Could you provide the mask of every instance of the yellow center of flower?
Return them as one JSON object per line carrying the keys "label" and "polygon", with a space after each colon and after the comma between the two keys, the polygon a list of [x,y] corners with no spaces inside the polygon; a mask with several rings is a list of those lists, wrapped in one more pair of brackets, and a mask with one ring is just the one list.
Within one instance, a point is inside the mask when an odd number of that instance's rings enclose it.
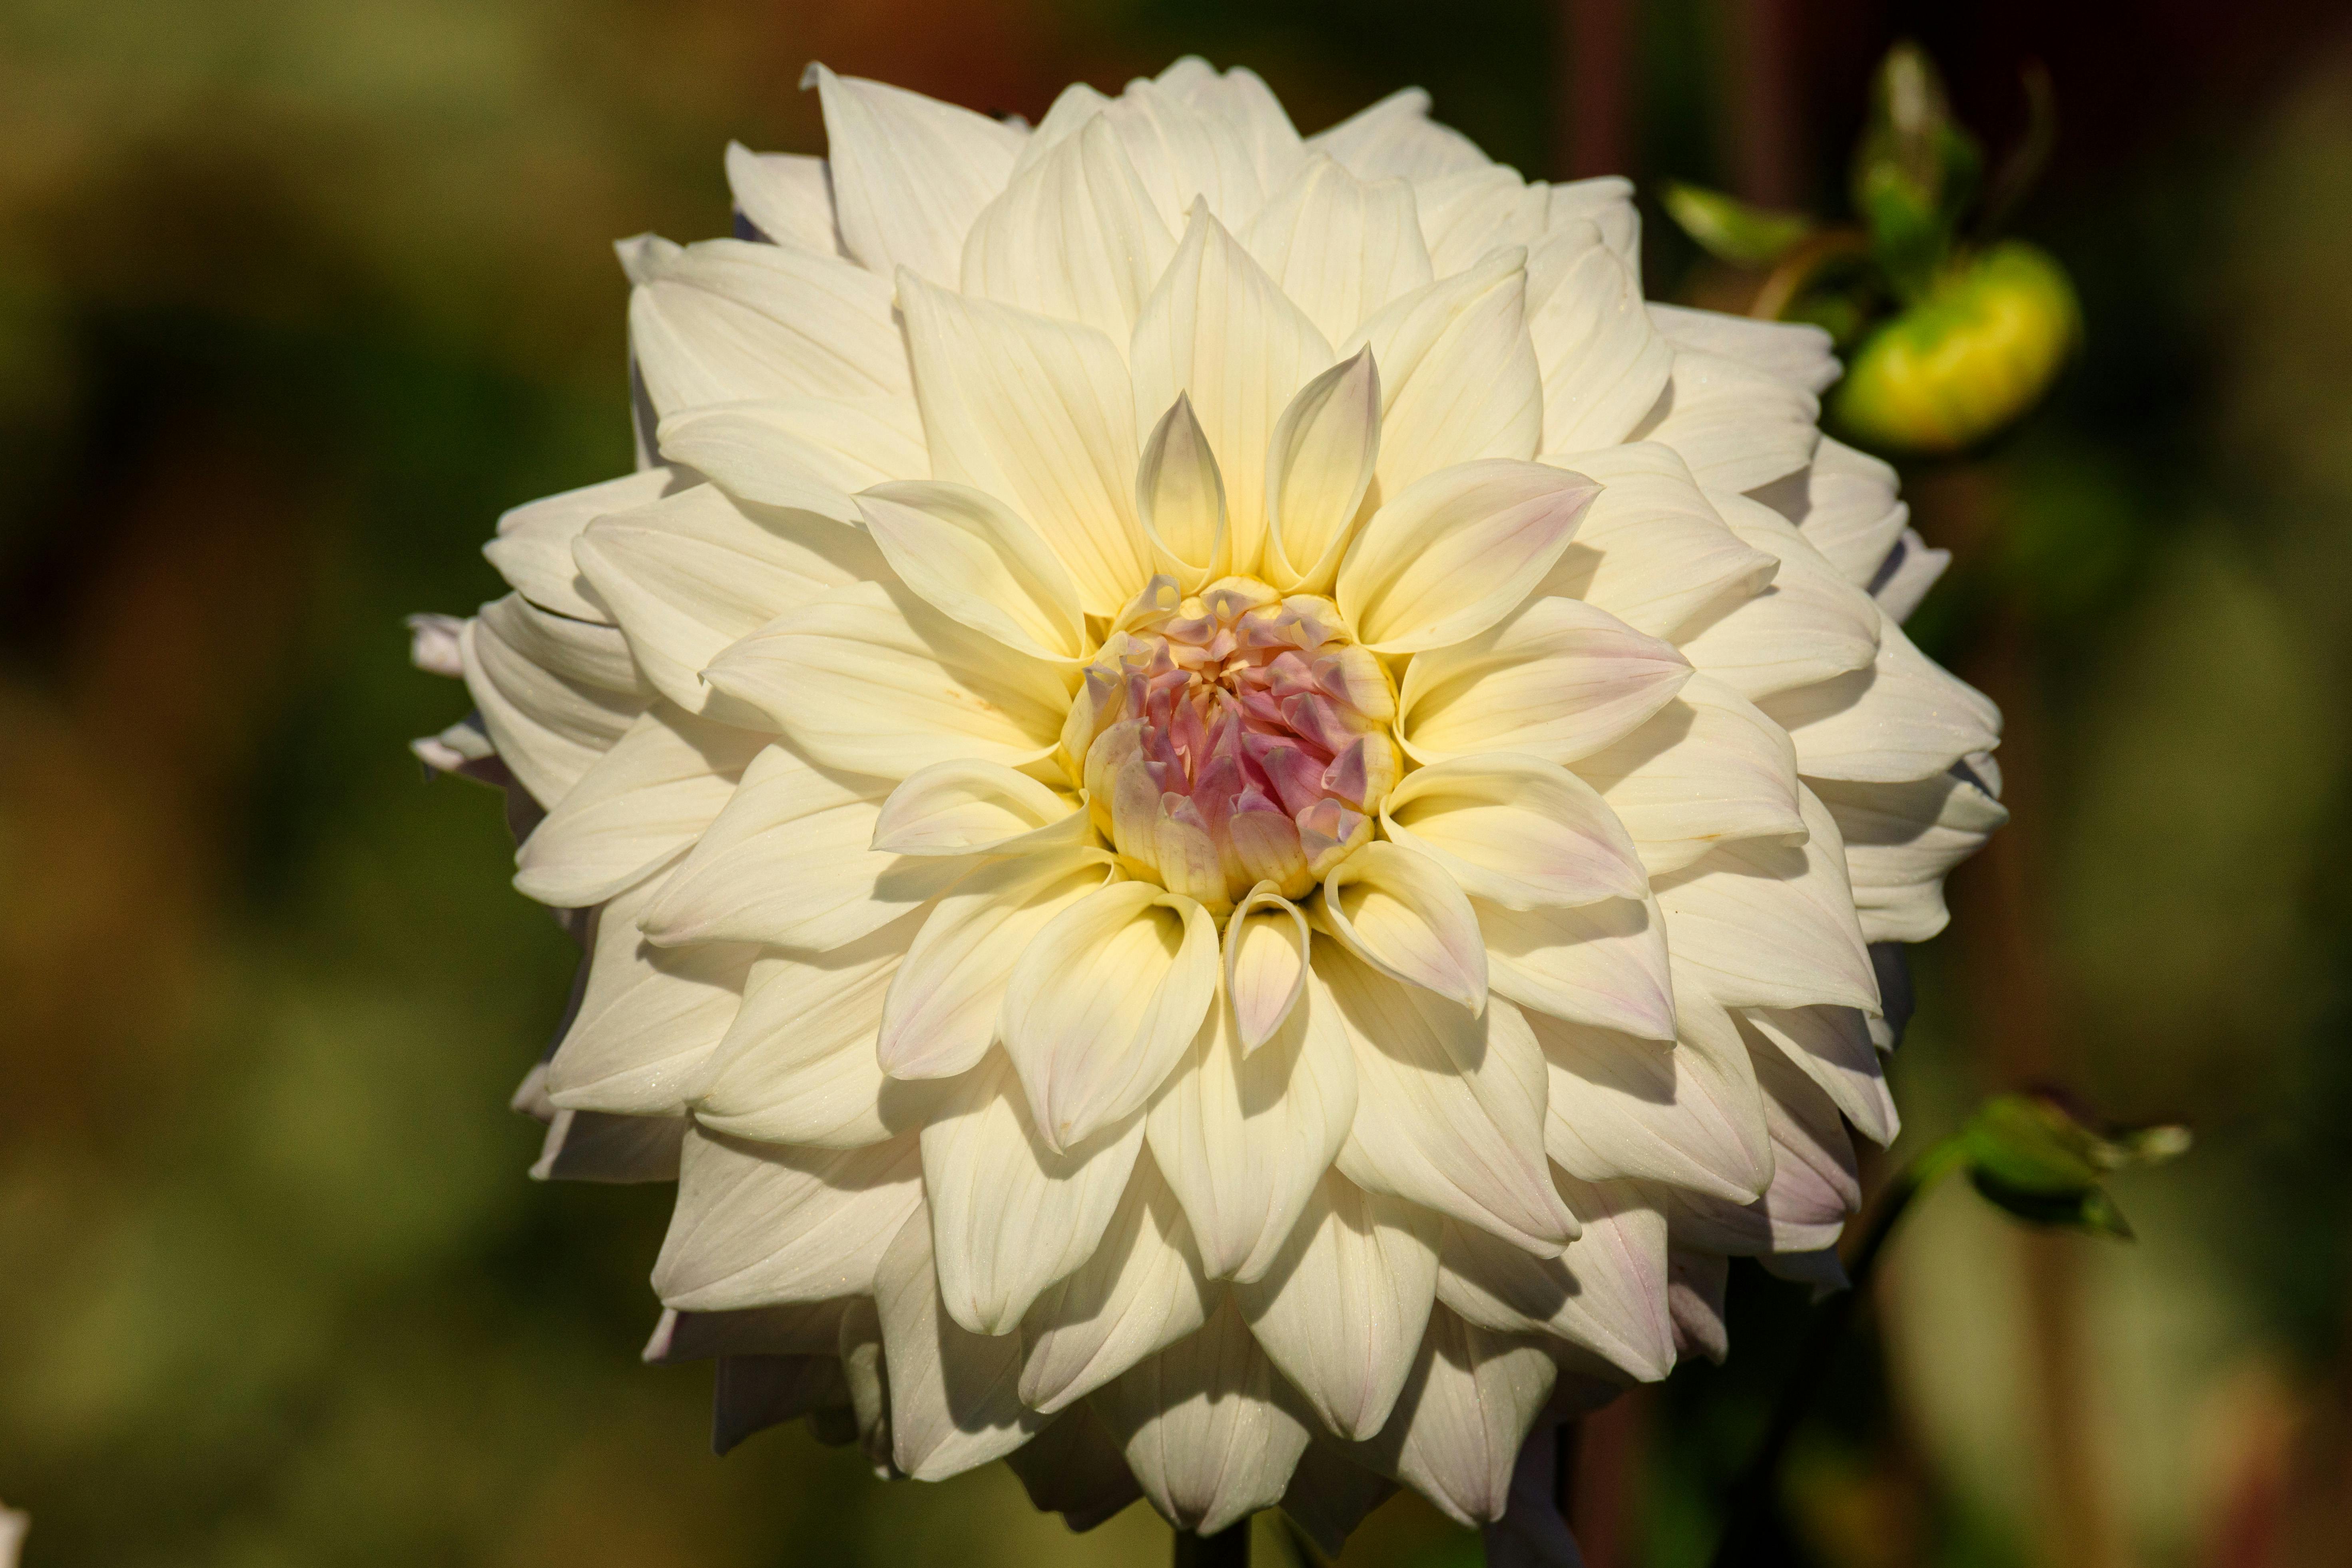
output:
{"label": "yellow center of flower", "polygon": [[1263,881],[1297,899],[1372,835],[1374,816],[1400,774],[1400,756],[1386,727],[1396,710],[1393,688],[1376,658],[1352,639],[1336,605],[1319,595],[1284,595],[1258,580],[1229,576],[1189,598],[1167,576],[1158,577],[1118,619],[1090,668],[1063,737],[1063,764],[1089,795],[1096,822],[1130,868],[1223,913]]}

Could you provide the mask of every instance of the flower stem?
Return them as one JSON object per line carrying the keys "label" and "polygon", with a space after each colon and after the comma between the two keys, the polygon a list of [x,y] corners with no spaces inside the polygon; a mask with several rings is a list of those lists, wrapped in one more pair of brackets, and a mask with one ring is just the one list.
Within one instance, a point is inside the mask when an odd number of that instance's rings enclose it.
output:
{"label": "flower stem", "polygon": [[1847,1329],[1864,1296],[1876,1262],[1896,1224],[1921,1192],[1966,1159],[1958,1140],[1948,1140],[1930,1148],[1897,1175],[1882,1194],[1847,1267],[1850,1286],[1820,1307],[1797,1353],[1759,1447],[1732,1489],[1728,1519],[1712,1568],[1729,1568],[1781,1560],[1774,1546],[1781,1533],[1776,1518],[1779,1474],[1791,1439],[1805,1417],[1841,1347]]}
{"label": "flower stem", "polygon": [[1250,1521],[1246,1518],[1213,1535],[1204,1536],[1181,1530],[1174,1534],[1173,1568],[1247,1568],[1250,1562]]}

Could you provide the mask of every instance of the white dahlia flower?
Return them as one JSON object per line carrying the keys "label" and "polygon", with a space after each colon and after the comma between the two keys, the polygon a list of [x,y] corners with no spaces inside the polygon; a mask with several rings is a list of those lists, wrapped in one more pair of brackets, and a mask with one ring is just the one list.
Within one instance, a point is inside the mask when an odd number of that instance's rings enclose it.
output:
{"label": "white dahlia flower", "polygon": [[[1820,331],[1643,303],[1627,183],[1528,184],[1399,94],[1305,141],[1257,77],[1185,60],[1116,98],[1072,86],[1034,131],[817,68],[830,158],[728,154],[741,238],[625,243],[642,471],[509,512],[487,552],[515,591],[468,619],[419,618],[419,662],[463,677],[479,712],[421,750],[514,792],[521,890],[572,918],[589,952],[572,1018],[518,1100],[551,1120],[541,1174],[680,1184],[654,1283],[667,1309],[648,1358],[719,1357],[719,1441],[801,1414],[893,1474],[936,1479],[1000,1458],[1081,1528],[1142,1495],[1178,1526],[1208,1533],[1276,1504],[1330,1545],[1397,1482],[1466,1523],[1503,1518],[1529,1427],[1696,1352],[1720,1356],[1728,1255],[1820,1278],[1858,1194],[1849,1129],[1883,1144],[1896,1128],[1881,1070],[1893,948],[1942,927],[1941,878],[1996,826],[1993,706],[1922,657],[1896,626],[1942,563],[1907,529],[1890,468],[1818,435],[1816,395],[1837,372]],[[1539,1556],[1559,1523],[1539,1506],[1507,1550]]]}

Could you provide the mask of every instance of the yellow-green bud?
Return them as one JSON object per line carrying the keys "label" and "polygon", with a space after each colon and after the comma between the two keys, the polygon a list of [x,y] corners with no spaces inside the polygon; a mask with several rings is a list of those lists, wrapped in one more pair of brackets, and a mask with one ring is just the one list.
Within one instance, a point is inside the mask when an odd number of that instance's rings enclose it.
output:
{"label": "yellow-green bud", "polygon": [[1883,324],[1858,350],[1833,400],[1834,419],[1858,443],[1885,451],[1933,454],[1956,452],[1988,438],[2022,416],[2043,396],[2080,334],[2080,311],[2070,281],[2056,261],[2031,244],[2009,240],[1953,267],[1937,279],[1925,298]]}

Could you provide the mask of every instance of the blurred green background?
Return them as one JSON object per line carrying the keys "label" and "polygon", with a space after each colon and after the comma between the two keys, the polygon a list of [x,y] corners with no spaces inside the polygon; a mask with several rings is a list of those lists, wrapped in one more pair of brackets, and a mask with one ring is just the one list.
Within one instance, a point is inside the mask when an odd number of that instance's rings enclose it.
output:
{"label": "blurred green background", "polygon": [[[816,150],[817,108],[793,88],[806,59],[1032,118],[1074,77],[1110,89],[1190,49],[1260,70],[1309,130],[1408,81],[1433,89],[1442,114],[1533,175],[1616,170],[1834,206],[1869,68],[1894,37],[1921,37],[1996,150],[2022,128],[2020,64],[2049,62],[2065,125],[2058,164],[2020,225],[2075,270],[2089,346],[2050,408],[1985,458],[1909,474],[1920,527],[1959,559],[1917,623],[1928,646],[2010,708],[2012,827],[1956,882],[1957,929],[1920,953],[1921,1017],[1895,1068],[1914,1141],[1948,1130],[1990,1088],[2057,1080],[2117,1118],[2193,1122],[2192,1158],[2116,1184],[2138,1246],[2025,1234],[1954,1186],[1914,1217],[1876,1290],[1878,1311],[1792,1465],[1788,1502],[1820,1564],[2262,1568],[2352,1562],[2352,837],[2343,722],[2352,639],[2352,37],[2338,6],[2284,0],[1906,6],[1852,0],[7,0],[0,5],[0,1499],[31,1510],[30,1565],[1156,1563],[1167,1532],[1139,1507],[1086,1538],[1032,1514],[1001,1466],[941,1486],[887,1489],[794,1426],[709,1458],[707,1367],[639,1367],[667,1190],[530,1184],[538,1128],[502,1108],[557,1015],[573,963],[569,940],[505,886],[509,842],[493,796],[419,775],[403,743],[458,716],[462,692],[405,667],[404,611],[464,609],[502,590],[476,550],[502,508],[626,468],[622,279],[608,241],[651,227],[683,240],[726,229],[721,144]],[[1593,1422],[1576,1504],[1595,1568],[1695,1568],[1805,1310],[1801,1293],[1741,1267],[1729,1365],[1689,1368]],[[1474,1563],[1475,1541],[1401,1499],[1360,1531],[1348,1564]],[[1652,212],[1653,295],[1738,302]]]}

